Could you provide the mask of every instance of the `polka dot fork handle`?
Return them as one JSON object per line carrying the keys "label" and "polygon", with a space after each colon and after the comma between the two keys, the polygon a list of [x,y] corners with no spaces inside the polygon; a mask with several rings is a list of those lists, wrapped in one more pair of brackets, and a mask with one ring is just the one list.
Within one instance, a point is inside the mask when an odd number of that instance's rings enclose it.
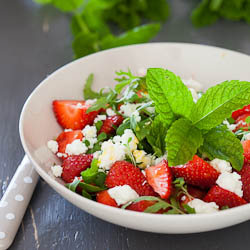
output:
{"label": "polka dot fork handle", "polygon": [[27,156],[24,157],[9,185],[5,193],[0,202],[0,250],[4,250],[8,248],[12,244],[25,212],[30,200],[39,177],[30,162]]}

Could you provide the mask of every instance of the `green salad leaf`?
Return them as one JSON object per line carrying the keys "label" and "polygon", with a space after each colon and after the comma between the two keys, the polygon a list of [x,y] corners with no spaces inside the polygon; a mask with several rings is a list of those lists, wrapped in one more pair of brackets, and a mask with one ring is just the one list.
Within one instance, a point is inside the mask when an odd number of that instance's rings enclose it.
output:
{"label": "green salad leaf", "polygon": [[85,100],[89,99],[93,99],[101,97],[100,96],[100,94],[92,90],[92,86],[94,78],[94,75],[92,74],[91,73],[88,77],[84,86],[83,95],[84,93],[84,98]]}
{"label": "green salad leaf", "polygon": [[243,153],[243,149],[242,145],[240,141],[232,132],[227,130],[228,129],[224,126],[218,126],[218,127],[211,129],[208,133],[204,135],[204,142],[201,148],[201,151],[207,155],[210,159],[211,160],[215,158],[217,158],[228,161],[231,163],[232,167],[238,171],[240,171],[243,165],[244,160]]}
{"label": "green salad leaf", "polygon": [[168,153],[168,157],[167,157],[169,165],[172,166],[183,164],[191,160],[196,153],[198,148],[203,144],[203,139],[201,131],[197,128],[188,120],[184,118],[180,118],[180,119],[174,122],[170,128],[167,133],[166,140],[166,148]]}

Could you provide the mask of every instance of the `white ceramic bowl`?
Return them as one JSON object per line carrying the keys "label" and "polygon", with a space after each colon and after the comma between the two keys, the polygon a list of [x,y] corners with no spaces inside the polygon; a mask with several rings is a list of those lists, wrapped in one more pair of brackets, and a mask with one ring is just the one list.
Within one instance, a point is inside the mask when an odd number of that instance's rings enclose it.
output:
{"label": "white ceramic bowl", "polygon": [[107,85],[114,86],[115,72],[121,69],[125,70],[129,68],[135,73],[141,68],[156,67],[163,67],[171,70],[185,79],[193,78],[204,84],[204,89],[225,80],[237,79],[250,81],[250,57],[243,54],[219,48],[192,44],[170,43],[154,43],[149,44],[135,45],[112,49],[94,54],[75,61],[59,69],[44,80],[32,93],[25,104],[20,119],[20,135],[24,149],[39,174],[46,182],[66,199],[80,208],[97,217],[112,223],[138,230],[161,233],[190,233],[207,231],[227,227],[250,219],[250,204],[212,214],[182,215],[166,215],[139,213],[106,206],[87,199],[67,189],[61,180],[53,177],[50,172],[51,165],[59,160],[46,148],[47,141],[59,134],[61,130],[55,119],[52,111],[51,104],[54,99],[83,99],[82,92],[84,83],[90,72],[95,74],[94,86],[96,90]]}

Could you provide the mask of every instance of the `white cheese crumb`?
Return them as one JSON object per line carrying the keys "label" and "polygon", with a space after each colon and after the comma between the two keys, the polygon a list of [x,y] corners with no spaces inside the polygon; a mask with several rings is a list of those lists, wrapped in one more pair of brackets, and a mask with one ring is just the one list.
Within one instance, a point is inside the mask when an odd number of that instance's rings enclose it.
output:
{"label": "white cheese crumb", "polygon": [[129,147],[132,152],[137,149],[137,145],[139,142],[137,138],[134,134],[132,130],[130,129],[125,129],[124,133],[121,137],[121,141],[123,145],[124,145],[128,144],[128,141],[131,140],[130,143],[129,141]]}
{"label": "white cheese crumb", "polygon": [[158,158],[157,157],[154,161],[154,164],[157,165],[162,161],[167,159],[167,154],[166,154],[162,156]]}
{"label": "white cheese crumb", "polygon": [[101,151],[97,151],[93,153],[93,158],[98,159],[98,157],[101,155]]}
{"label": "white cheese crumb", "polygon": [[68,155],[64,153],[58,152],[57,155],[59,158],[65,157],[65,159]]}
{"label": "white cheese crumb", "polygon": [[141,120],[141,116],[139,114],[138,110],[137,110],[133,112],[132,116],[136,117],[135,118],[135,121],[138,122],[142,121]]}
{"label": "white cheese crumb", "polygon": [[52,172],[55,177],[61,177],[63,169],[60,165],[56,165],[51,167]]}
{"label": "white cheese crumb", "polygon": [[214,168],[219,172],[221,173],[226,172],[232,173],[230,172],[232,172],[232,168],[229,162],[227,162],[227,161],[216,158],[214,159],[211,161],[210,160],[210,165]]}
{"label": "white cheese crumb", "polygon": [[127,117],[131,117],[134,112],[135,112],[137,107],[138,107],[138,104],[134,104],[129,103],[121,105],[120,109],[120,113]]}
{"label": "white cheese crumb", "polygon": [[87,138],[87,140],[91,138],[95,138],[97,135],[97,130],[95,126],[91,126],[87,125],[82,131],[82,132],[84,136],[86,140]]}
{"label": "white cheese crumb", "polygon": [[224,119],[223,124],[227,126],[228,130],[231,131],[235,130],[235,128],[239,125],[237,124],[230,124],[226,119],[225,121]]}
{"label": "white cheese crumb", "polygon": [[190,78],[191,79],[182,79],[183,83],[189,88],[191,88],[195,90],[197,92],[202,91],[203,88],[201,83],[195,80]]}
{"label": "white cheese crumb", "polygon": [[144,168],[150,166],[152,163],[152,156],[149,154],[148,156],[144,150],[136,150],[133,152],[134,158],[135,156],[136,163],[138,163],[140,168],[141,167]]}
{"label": "white cheese crumb", "polygon": [[[89,139],[85,139],[89,142],[89,144],[88,148],[91,149],[93,148],[95,143],[97,143],[98,139],[97,141],[97,138],[87,138]],[[82,141],[85,143],[86,147],[87,146],[85,142],[85,140]]]}
{"label": "white cheese crumb", "polygon": [[107,111],[106,112],[108,116],[113,116],[117,114],[110,108],[109,108],[105,110]]}
{"label": "white cheese crumb", "polygon": [[136,191],[132,189],[129,185],[124,185],[122,186],[117,186],[108,190],[109,195],[115,200],[118,206],[121,205],[128,203],[128,202],[138,198],[139,196],[136,192]]}
{"label": "white cheese crumb", "polygon": [[81,140],[77,139],[78,140],[74,140],[71,144],[67,144],[65,152],[69,155],[78,155],[86,153],[86,152],[88,149],[86,146]]}
{"label": "white cheese crumb", "polygon": [[94,119],[94,123],[98,123],[96,122],[101,121],[106,120],[107,116],[105,115],[99,115]]}
{"label": "white cheese crumb", "polygon": [[108,140],[103,142],[101,148],[102,152],[98,159],[99,168],[104,168],[102,169],[108,170],[111,168],[112,164],[116,162],[116,161],[120,161],[125,159],[125,147],[122,145],[118,143],[113,143],[112,140]]}
{"label": "white cheese crumb", "polygon": [[96,99],[89,99],[85,101],[85,105],[92,105],[96,103]]}
{"label": "white cheese crumb", "polygon": [[232,173],[224,172],[221,174],[220,174],[216,182],[220,187],[229,191],[233,192],[239,196],[242,197],[243,195],[242,187],[241,176],[235,172]]}
{"label": "white cheese crumb", "polygon": [[49,140],[47,144],[48,148],[54,153],[57,153],[58,149],[58,145],[57,141],[51,140]]}
{"label": "white cheese crumb", "polygon": [[217,204],[214,202],[210,202],[208,203],[203,201],[199,199],[194,199],[190,201],[189,200],[188,205],[193,208],[194,208],[196,213],[198,214],[207,213],[212,213],[217,212],[219,208]]}

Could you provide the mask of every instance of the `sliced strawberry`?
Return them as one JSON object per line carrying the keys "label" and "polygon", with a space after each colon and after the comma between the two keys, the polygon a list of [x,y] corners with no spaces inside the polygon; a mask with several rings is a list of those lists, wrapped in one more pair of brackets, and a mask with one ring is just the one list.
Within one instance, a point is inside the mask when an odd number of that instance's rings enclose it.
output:
{"label": "sliced strawberry", "polygon": [[138,168],[132,164],[126,161],[116,161],[112,166],[106,178],[106,179],[105,183],[108,188],[112,188],[116,186],[119,186],[128,185],[133,189],[141,196],[157,196],[157,194],[153,191],[152,187],[148,184],[146,179],[142,172],[141,172],[139,168]]}
{"label": "sliced strawberry", "polygon": [[164,160],[155,166],[153,166],[146,168],[146,177],[149,184],[153,189],[155,192],[159,194],[161,198],[166,199],[171,195],[172,185],[172,174],[170,169],[166,160]]}
{"label": "sliced strawberry", "polygon": [[246,113],[250,113],[250,104],[245,106],[241,109],[237,110],[232,113],[232,118],[235,120],[240,116]]}
{"label": "sliced strawberry", "polygon": [[105,191],[98,192],[96,198],[97,202],[107,205],[115,207],[119,207],[118,206],[115,200],[112,198],[111,197],[108,192],[107,190],[103,190]]}
{"label": "sliced strawberry", "polygon": [[250,126],[250,123],[247,123],[246,120],[250,115],[250,113],[246,113],[241,115],[236,119],[235,124],[237,124],[237,127],[233,130],[236,131],[240,129],[245,130],[243,131],[248,131],[248,127]]}
{"label": "sliced strawberry", "polygon": [[90,167],[93,157],[94,156],[90,154],[88,155],[78,155],[70,156],[66,159],[63,162],[62,166],[63,170],[62,174],[62,178],[65,182],[69,183],[73,181],[75,177],[79,177],[82,171],[83,171],[89,167]]}
{"label": "sliced strawberry", "polygon": [[108,118],[104,121],[102,126],[99,132],[100,133],[105,132],[103,133],[109,134],[113,134],[115,132],[116,128],[117,127],[123,122],[124,118],[120,115],[113,115],[115,116],[106,117]]}
{"label": "sliced strawberry", "polygon": [[239,173],[241,176],[242,185],[243,193],[243,197],[249,204],[250,200],[250,164],[244,164],[243,168],[242,169]]}
{"label": "sliced strawberry", "polygon": [[60,125],[65,129],[71,129],[75,130],[82,129],[88,124],[91,125],[93,122],[99,111],[94,111],[87,114],[86,112],[90,105],[85,105],[85,101],[63,100],[57,100],[53,101],[53,109],[57,120]]}
{"label": "sliced strawberry", "polygon": [[205,161],[196,155],[195,155],[192,160],[187,163],[183,165],[171,167],[171,169],[173,173],[176,178],[181,177],[183,177],[186,183],[191,185],[200,187],[201,188],[208,188],[215,184],[215,182],[219,176],[219,172],[216,170],[210,165]]}
{"label": "sliced strawberry", "polygon": [[230,208],[246,204],[247,203],[245,200],[234,193],[225,189],[222,188],[217,185],[214,185],[208,192],[204,199],[205,202],[215,202],[220,208],[224,206],[228,206]]}
{"label": "sliced strawberry", "polygon": [[[81,140],[83,139],[83,135],[81,131],[82,130],[74,130],[76,131],[71,131],[63,132],[58,136],[56,140],[58,144],[58,152],[64,154],[65,154],[66,146],[71,143],[75,140],[79,139]],[[64,158],[66,157],[61,157]]]}
{"label": "sliced strawberry", "polygon": [[242,144],[244,152],[244,160],[246,163],[250,163],[250,140],[245,140],[247,141],[243,141]]}

